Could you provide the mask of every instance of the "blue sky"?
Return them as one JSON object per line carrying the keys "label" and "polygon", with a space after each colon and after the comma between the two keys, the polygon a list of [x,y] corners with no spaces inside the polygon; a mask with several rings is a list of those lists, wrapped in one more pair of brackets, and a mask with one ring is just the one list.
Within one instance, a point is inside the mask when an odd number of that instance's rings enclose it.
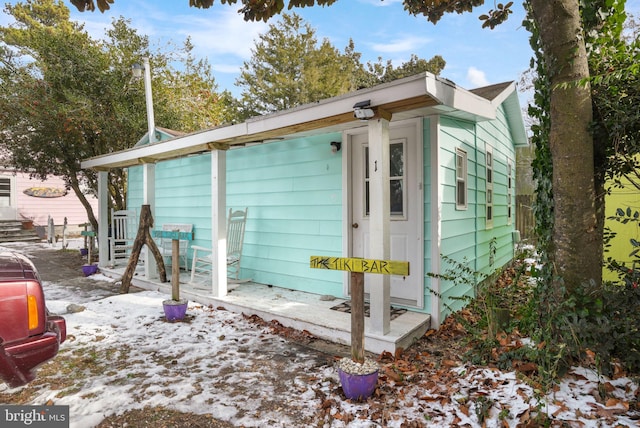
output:
{"label": "blue sky", "polygon": [[[327,38],[338,49],[343,50],[351,37],[354,41],[356,50],[362,54],[362,62],[374,61],[379,57],[392,60],[396,64],[406,61],[412,53],[427,60],[439,54],[446,60],[446,66],[441,75],[468,89],[495,83],[520,79],[522,73],[528,69],[532,53],[528,43],[529,34],[521,25],[525,13],[519,1],[514,2],[514,12],[506,23],[493,30],[482,29],[478,16],[495,6],[490,0],[470,13],[445,15],[437,25],[433,25],[423,17],[413,17],[403,10],[402,0],[341,0],[332,6],[293,9],[315,28],[318,41]],[[212,66],[219,89],[228,89],[237,96],[240,90],[234,85],[242,63],[249,60],[254,42],[269,27],[267,22],[245,22],[237,12],[238,5],[222,5],[219,0],[209,9],[189,8],[189,0],[116,0],[108,12],[80,13],[66,0],[73,19],[84,22],[86,30],[98,39],[114,18],[122,15],[131,21],[131,25],[157,45],[171,41],[179,45],[190,35],[195,48],[195,57],[208,59]],[[640,0],[629,0],[627,5],[636,12],[640,8]],[[8,23],[8,15],[1,13],[0,26]]]}
{"label": "blue sky", "polygon": [[[468,89],[489,84],[519,79],[521,73],[527,69],[531,55],[527,32],[521,25],[524,12],[518,1],[508,22],[495,30],[483,30],[477,16],[493,7],[493,1],[471,13],[445,16],[437,25],[430,24],[424,17],[413,17],[404,11],[401,0],[341,0],[332,6],[295,9],[315,30],[319,40],[326,38],[338,49],[343,50],[351,37],[354,41],[356,50],[362,54],[362,62],[375,61],[380,55],[384,60],[391,59],[396,64],[406,61],[412,53],[427,59],[440,54],[448,64],[441,75]],[[84,22],[86,30],[98,38],[110,24],[112,19],[121,15],[131,20],[132,26],[158,44],[170,40],[179,45],[190,35],[195,46],[195,55],[199,58],[206,57],[212,65],[220,89],[228,89],[237,95],[239,90],[234,83],[243,62],[249,60],[254,42],[268,27],[268,23],[245,22],[237,12],[238,5],[224,5],[217,0],[211,9],[190,9],[188,0],[116,0],[108,12],[79,13],[69,1],[65,0],[72,13],[72,18]],[[5,26],[9,18],[3,13],[0,17],[0,24]]]}

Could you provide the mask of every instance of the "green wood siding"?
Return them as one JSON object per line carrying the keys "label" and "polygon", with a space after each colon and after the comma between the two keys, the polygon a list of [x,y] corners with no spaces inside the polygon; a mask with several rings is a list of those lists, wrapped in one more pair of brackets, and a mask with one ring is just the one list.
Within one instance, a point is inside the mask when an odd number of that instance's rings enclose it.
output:
{"label": "green wood siding", "polygon": [[126,208],[130,210],[135,210],[139,214],[141,210],[141,206],[143,202],[143,167],[133,167],[128,169],[127,176],[127,203]]}
{"label": "green wood siding", "polygon": [[341,140],[341,134],[331,134],[315,137],[253,146],[227,152],[227,206],[250,209],[243,255],[243,276],[250,277],[256,282],[322,294],[343,295],[342,273],[320,271],[309,268],[309,256],[314,255],[342,256],[342,152],[331,153],[329,142]]}
{"label": "green wood siding", "polygon": [[[156,165],[156,194],[154,220],[154,227],[160,229],[164,223],[185,223],[194,225],[194,240],[191,245],[199,245],[210,246],[211,226],[211,199],[210,194],[211,158],[210,154],[196,156],[163,162]],[[134,208],[139,214],[142,203],[142,167],[134,167],[129,169],[129,179],[128,208]],[[191,257],[191,251],[187,256]]]}
{"label": "green wood siding", "polygon": [[[515,149],[512,143],[506,118],[504,108],[500,107],[497,112],[497,119],[490,121],[482,122],[477,125],[478,135],[478,145],[483,157],[485,152],[484,147],[491,145],[493,154],[493,170],[494,214],[493,225],[490,229],[483,226],[487,216],[482,209],[482,218],[478,218],[478,247],[476,269],[486,274],[505,265],[513,258],[514,252],[513,232],[515,228]],[[512,222],[508,221],[507,209],[508,163],[511,163],[512,187],[511,192]],[[486,178],[483,172],[481,181],[483,185],[479,187],[479,198],[485,201],[484,186]],[[491,259],[490,254],[493,239],[495,243],[495,255]],[[484,156],[480,161],[485,162]]]}
{"label": "green wood siding", "polygon": [[[443,180],[442,185],[443,199],[441,210],[441,255],[451,258],[452,262],[441,261],[440,274],[454,274],[460,270],[457,263],[470,267],[472,271],[487,274],[509,262],[513,258],[514,246],[512,237],[515,221],[515,187],[511,189],[512,218],[509,224],[507,212],[507,178],[508,162],[512,163],[512,186],[515,186],[515,152],[509,132],[504,110],[500,107],[497,119],[476,124],[447,117],[440,117],[439,152]],[[473,296],[474,283],[454,285],[451,281],[440,280],[440,293],[442,297],[442,318],[447,314],[449,309],[456,310],[464,306],[464,301],[458,298],[465,296]],[[468,205],[466,210],[457,209],[455,202],[455,151],[457,147],[467,152],[467,165]],[[493,224],[487,228],[486,215],[486,147],[491,147],[493,158]]]}
{"label": "green wood siding", "polygon": [[[343,295],[342,273],[309,269],[309,256],[314,255],[342,256],[342,152],[331,153],[329,142],[341,140],[341,134],[330,134],[317,137],[271,143],[229,150],[227,154],[227,207],[235,209],[249,208],[244,244],[241,275],[260,283],[323,294]],[[156,198],[155,223],[158,228],[164,223],[194,223],[194,244],[211,248],[211,154],[204,154],[160,163],[156,167]],[[129,173],[129,205],[139,208],[142,202],[142,167],[133,167]]]}
{"label": "green wood siding", "polygon": [[[475,124],[445,117],[440,117],[439,151],[441,174],[444,180],[440,183],[442,195],[441,218],[441,254],[459,262],[468,261],[473,266],[475,255],[475,220],[477,216],[477,200],[476,196],[477,182],[476,152]],[[456,148],[464,150],[467,154],[467,209],[456,209],[455,172]],[[465,295],[469,295],[472,291],[472,286],[455,285],[448,281],[440,280],[441,303],[455,310],[459,309],[465,302],[451,299]],[[451,267],[445,261],[441,261],[440,268],[442,273],[446,273]]]}

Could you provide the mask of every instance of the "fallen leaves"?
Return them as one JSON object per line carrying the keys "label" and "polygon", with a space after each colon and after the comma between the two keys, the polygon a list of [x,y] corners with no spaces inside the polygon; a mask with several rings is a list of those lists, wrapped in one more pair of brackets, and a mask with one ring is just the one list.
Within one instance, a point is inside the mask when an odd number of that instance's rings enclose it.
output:
{"label": "fallen leaves", "polygon": [[255,315],[244,315],[245,319],[257,325],[268,328],[270,333],[278,335],[295,342],[307,344],[316,340],[315,336],[306,330],[298,330],[282,325],[279,321],[275,320],[267,321],[254,314]]}
{"label": "fallen leaves", "polygon": [[[382,352],[377,359],[380,369],[377,386],[373,396],[364,402],[352,402],[345,397],[337,380],[331,381],[330,386],[318,395],[317,419],[330,426],[346,426],[366,420],[382,426],[417,427],[442,426],[488,426],[525,428],[543,426],[557,427],[566,425],[578,427],[586,426],[585,421],[602,421],[616,427],[617,418],[634,410],[628,399],[629,395],[637,394],[638,388],[617,385],[614,380],[598,383],[586,372],[571,372],[563,379],[564,385],[553,388],[553,394],[560,398],[543,405],[546,399],[533,381],[539,368],[535,363],[522,359],[510,359],[511,375],[494,367],[463,364],[462,357],[469,349],[462,338],[465,333],[462,324],[450,316],[439,330],[429,330],[421,340],[408,349],[399,349],[394,352]],[[508,333],[500,332],[496,333],[496,346],[490,351],[496,360],[505,355],[511,355],[525,346],[520,333],[516,330]],[[245,318],[268,331],[299,342],[316,340],[310,333],[284,327],[276,321],[268,322],[254,316]],[[584,400],[588,395],[591,403],[577,408],[569,401]],[[320,377],[310,377],[309,382],[321,384],[327,380]],[[461,311],[463,316],[472,321],[474,315],[470,312]],[[422,418],[409,417],[421,413]],[[591,394],[585,384],[591,385]]]}

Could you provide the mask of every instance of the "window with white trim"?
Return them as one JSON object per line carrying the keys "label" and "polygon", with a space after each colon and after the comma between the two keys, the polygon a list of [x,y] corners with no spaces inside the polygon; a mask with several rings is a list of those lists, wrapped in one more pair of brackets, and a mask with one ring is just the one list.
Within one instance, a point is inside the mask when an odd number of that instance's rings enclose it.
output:
{"label": "window with white trim", "polygon": [[11,206],[11,179],[6,177],[0,177],[0,207],[7,207]]}
{"label": "window with white trim", "polygon": [[461,210],[466,210],[468,205],[467,204],[467,152],[458,148],[456,150],[456,209]]}
{"label": "window with white trim", "polygon": [[486,152],[486,228],[492,228],[493,224],[493,215],[494,217],[493,208],[493,157],[492,152],[490,147],[487,147]]}

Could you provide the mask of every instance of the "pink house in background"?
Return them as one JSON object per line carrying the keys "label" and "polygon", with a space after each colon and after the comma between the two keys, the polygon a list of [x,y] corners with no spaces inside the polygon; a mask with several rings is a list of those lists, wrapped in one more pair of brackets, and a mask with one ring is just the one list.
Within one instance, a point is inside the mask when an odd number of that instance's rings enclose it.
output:
{"label": "pink house in background", "polygon": [[[47,226],[49,216],[53,218],[55,226],[63,226],[66,216],[69,233],[79,229],[78,225],[89,222],[86,210],[72,190],[66,191],[64,181],[60,178],[52,176],[45,181],[30,178],[28,173],[18,172],[12,169],[0,168],[0,221],[16,220],[21,221],[32,221],[34,226]],[[97,216],[98,201],[96,197],[87,195],[87,197]]]}

